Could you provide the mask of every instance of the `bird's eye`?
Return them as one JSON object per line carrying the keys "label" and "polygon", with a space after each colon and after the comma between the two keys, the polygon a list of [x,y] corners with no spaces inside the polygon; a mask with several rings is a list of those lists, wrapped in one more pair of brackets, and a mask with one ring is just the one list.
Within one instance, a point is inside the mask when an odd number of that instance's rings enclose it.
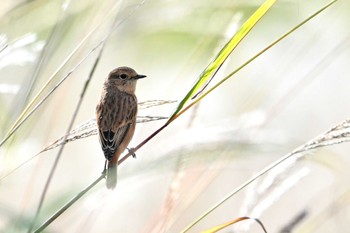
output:
{"label": "bird's eye", "polygon": [[122,74],[118,77],[122,80],[128,79],[127,78],[128,76],[126,74]]}

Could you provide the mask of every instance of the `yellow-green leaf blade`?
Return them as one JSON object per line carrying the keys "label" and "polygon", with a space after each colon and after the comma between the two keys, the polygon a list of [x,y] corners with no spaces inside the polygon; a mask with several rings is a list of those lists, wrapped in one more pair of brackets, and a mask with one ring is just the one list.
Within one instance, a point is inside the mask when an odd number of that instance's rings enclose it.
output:
{"label": "yellow-green leaf blade", "polygon": [[168,122],[172,121],[174,116],[181,110],[194,94],[196,92],[204,85],[213,74],[225,61],[232,52],[242,40],[248,33],[271,7],[277,0],[266,0],[254,13],[242,26],[239,30],[226,44],[217,55],[215,59],[210,63],[200,75],[198,80],[180,103],[175,111],[169,119]]}

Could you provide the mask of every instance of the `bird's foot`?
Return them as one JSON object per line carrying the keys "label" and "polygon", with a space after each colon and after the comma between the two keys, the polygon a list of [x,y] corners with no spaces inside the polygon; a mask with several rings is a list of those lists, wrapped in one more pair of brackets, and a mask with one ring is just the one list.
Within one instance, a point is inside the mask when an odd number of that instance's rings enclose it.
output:
{"label": "bird's foot", "polygon": [[136,155],[134,151],[134,148],[127,148],[128,152],[131,153],[132,157],[135,158],[136,158]]}

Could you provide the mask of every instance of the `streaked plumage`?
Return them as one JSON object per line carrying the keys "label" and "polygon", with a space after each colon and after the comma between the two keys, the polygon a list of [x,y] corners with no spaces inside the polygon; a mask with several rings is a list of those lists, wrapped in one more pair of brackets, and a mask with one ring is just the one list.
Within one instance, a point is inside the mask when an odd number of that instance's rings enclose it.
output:
{"label": "streaked plumage", "polygon": [[135,91],[137,79],[147,77],[144,75],[138,75],[135,70],[128,67],[120,67],[111,71],[104,84],[100,101],[96,108],[96,118],[101,146],[105,157],[108,163],[107,168],[107,180],[106,182],[107,188],[112,189],[116,186],[117,168],[118,159],[121,153],[126,149],[132,138],[135,130],[137,110],[137,99],[135,95]]}

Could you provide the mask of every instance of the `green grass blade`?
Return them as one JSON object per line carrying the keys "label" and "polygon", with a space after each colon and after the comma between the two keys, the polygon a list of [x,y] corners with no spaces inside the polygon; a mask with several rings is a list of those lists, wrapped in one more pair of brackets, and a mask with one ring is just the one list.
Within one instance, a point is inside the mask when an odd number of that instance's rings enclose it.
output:
{"label": "green grass blade", "polygon": [[[0,143],[0,147],[7,141],[23,122],[27,119],[30,114],[32,114],[31,109],[36,109],[34,104],[40,102],[40,97],[49,86],[54,80],[58,74],[62,69],[88,40],[100,27],[114,12],[115,14],[115,10],[120,4],[115,4],[100,23],[92,28],[86,35],[77,45],[72,51],[63,61],[49,78],[46,82],[30,101],[13,124],[2,141]],[[75,66],[62,80],[62,82],[66,80],[75,70],[81,63],[87,59],[94,50],[101,46],[103,41],[107,39],[111,33],[111,32],[91,50],[88,52],[87,56],[83,57]],[[42,100],[46,100],[47,96],[41,99]],[[56,89],[51,89],[54,90]]]}
{"label": "green grass blade", "polygon": [[232,52],[242,40],[255,25],[262,17],[271,7],[277,0],[266,0],[254,13],[242,26],[239,30],[228,42],[221,50],[217,55],[215,59],[211,62],[209,64],[201,74],[198,80],[180,103],[175,111],[169,119],[168,122],[170,122],[173,118],[184,106],[190,99],[194,94],[196,92],[204,85],[213,74],[225,61]]}
{"label": "green grass blade", "polygon": [[[262,54],[278,43],[285,38],[295,31],[303,25],[318,15],[329,7],[338,0],[334,0],[329,3],[293,28],[272,43],[254,56],[242,65],[237,69],[228,75],[213,87],[207,91],[183,110],[179,114],[175,116],[175,119],[181,115],[192,106],[199,102],[202,99],[218,87],[243,68]],[[234,190],[224,198],[200,216],[195,220],[180,233],[188,232],[192,228],[198,223],[211,213],[228,200],[240,191],[256,180],[260,177],[279,165],[280,164],[297,153],[301,152],[299,147],[297,149],[278,160],[259,172],[258,174],[251,178],[240,186]]]}

